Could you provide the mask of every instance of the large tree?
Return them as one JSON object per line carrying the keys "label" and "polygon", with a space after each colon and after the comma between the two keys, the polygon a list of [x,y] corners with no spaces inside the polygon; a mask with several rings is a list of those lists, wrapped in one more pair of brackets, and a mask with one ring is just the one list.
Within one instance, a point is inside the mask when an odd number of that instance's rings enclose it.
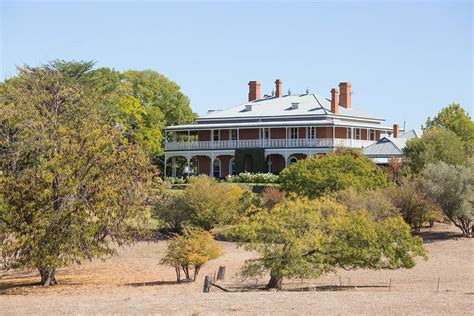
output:
{"label": "large tree", "polygon": [[399,217],[391,217],[376,223],[365,211],[351,212],[344,206],[326,198],[311,200],[304,198],[293,198],[277,204],[271,210],[265,209],[257,210],[247,218],[243,218],[232,230],[231,237],[237,238],[246,249],[258,252],[261,256],[247,261],[241,272],[245,276],[254,276],[269,272],[270,278],[267,289],[281,289],[283,278],[311,278],[318,277],[337,268],[350,269],[364,268],[375,269],[383,269],[412,268],[415,264],[415,256],[427,257],[421,238],[411,236],[410,227]]}
{"label": "large tree", "polygon": [[428,130],[434,127],[446,128],[450,130],[460,137],[465,144],[466,150],[468,154],[472,154],[472,150],[474,149],[474,123],[468,113],[467,114],[460,104],[453,103],[448,106],[444,108],[433,118],[428,117],[426,124]]}
{"label": "large tree", "polygon": [[471,237],[473,233],[474,225],[474,164],[460,165],[456,166],[447,164],[443,162],[439,162],[435,164],[428,164],[424,172],[426,180],[425,187],[427,192],[441,207],[446,217],[458,227],[466,237]]}
{"label": "large tree", "polygon": [[56,61],[40,67],[23,67],[18,69],[19,75],[2,83],[0,87],[0,104],[2,113],[0,125],[0,153],[2,190],[0,214],[0,245],[4,268],[39,269],[42,285],[56,285],[55,273],[58,268],[92,258],[108,256],[115,253],[113,242],[121,244],[131,240],[132,233],[144,226],[148,211],[149,190],[153,183],[154,170],[150,165],[148,155],[138,146],[124,142],[121,134],[115,127],[102,123],[99,105],[103,103],[103,95],[93,83],[92,63],[71,63]]}
{"label": "large tree", "polygon": [[311,197],[318,197],[326,193],[342,190],[351,187],[360,192],[362,191],[381,188],[387,185],[387,178],[382,169],[358,152],[351,150],[339,150],[335,153],[332,153],[322,156],[301,160],[287,168],[283,170],[280,176],[281,185],[284,190],[301,194]]}
{"label": "large tree", "polygon": [[463,164],[467,159],[463,142],[455,133],[447,129],[435,127],[426,131],[421,138],[414,138],[408,141],[403,151],[410,169],[415,173],[420,173],[428,163],[435,163],[439,161],[442,161],[449,164]]}

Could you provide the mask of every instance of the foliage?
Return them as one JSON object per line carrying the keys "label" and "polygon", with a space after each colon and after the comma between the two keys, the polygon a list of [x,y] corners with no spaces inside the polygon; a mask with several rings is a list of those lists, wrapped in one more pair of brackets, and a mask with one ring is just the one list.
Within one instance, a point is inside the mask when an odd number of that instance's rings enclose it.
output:
{"label": "foliage", "polygon": [[218,225],[231,224],[239,217],[240,202],[246,190],[244,187],[233,184],[231,185],[217,182],[214,178],[204,176],[192,177],[190,183],[187,187],[182,197],[189,208],[192,215],[192,224],[207,230],[211,229]]}
{"label": "foliage", "polygon": [[186,203],[185,199],[183,198],[183,194],[173,194],[169,189],[160,195],[160,198],[154,206],[153,211],[154,218],[158,219],[161,230],[166,234],[180,234],[182,231],[184,226],[190,224],[192,220],[192,214],[191,210]]}
{"label": "foliage", "polygon": [[461,104],[453,103],[448,106],[444,108],[433,118],[428,118],[426,124],[428,129],[435,128],[433,127],[445,128],[455,133],[459,137],[460,137],[465,144],[466,149],[467,153],[471,155],[474,148],[474,123],[469,115],[460,105]]}
{"label": "foliage", "polygon": [[431,226],[436,221],[441,221],[443,218],[442,213],[438,205],[429,197],[425,193],[422,187],[422,180],[419,178],[413,178],[411,179],[404,179],[400,186],[392,188],[386,193],[392,200],[394,204],[400,211],[405,221],[413,228],[418,231],[422,228],[425,223],[430,223]]}
{"label": "foliage", "polygon": [[400,211],[393,203],[390,196],[387,191],[387,189],[383,190],[382,189],[369,191],[361,193],[358,193],[354,188],[349,188],[344,190],[336,192],[334,196],[335,196],[336,201],[344,205],[351,212],[358,212],[365,211],[370,214],[371,218],[377,222],[380,222],[389,218],[398,216],[400,215]]}
{"label": "foliage", "polygon": [[173,177],[170,177],[166,178],[166,181],[170,183],[171,184],[185,184],[189,181],[185,178],[183,177],[179,177],[175,178]]}
{"label": "foliage", "polygon": [[186,227],[183,231],[183,235],[176,235],[168,241],[168,248],[166,253],[160,264],[164,264],[169,265],[175,268],[177,278],[177,282],[181,282],[180,273],[181,268],[185,274],[186,279],[190,280],[191,279],[189,274],[190,268],[194,270],[193,281],[195,281],[202,266],[206,264],[209,261],[220,257],[223,253],[222,246],[215,241],[210,233],[201,229]]}
{"label": "foliage", "polygon": [[456,134],[449,130],[442,128],[434,127],[424,133],[421,138],[414,138],[408,141],[405,148],[403,150],[409,165],[412,171],[418,175],[428,163],[435,163],[439,161],[442,161],[449,164],[461,164],[467,161],[466,155],[463,142]]}
{"label": "foliage", "polygon": [[264,207],[269,209],[273,207],[284,200],[286,196],[286,192],[282,191],[275,187],[267,187],[262,191],[261,195],[261,199]]}
{"label": "foliage", "polygon": [[428,164],[424,173],[426,180],[424,185],[427,192],[441,207],[446,217],[456,225],[463,233],[466,237],[470,237],[473,233],[474,211],[474,165],[471,163],[467,165],[460,165],[456,166],[447,164],[443,162],[439,162],[435,164]]}
{"label": "foliage", "polygon": [[38,68],[26,67],[18,68],[19,76],[6,80],[0,87],[0,103],[2,111],[0,127],[0,152],[3,207],[0,216],[1,248],[4,268],[39,269],[43,286],[56,284],[55,272],[58,268],[87,259],[112,255],[115,251],[110,242],[124,243],[131,240],[133,231],[145,227],[154,171],[150,166],[148,157],[140,147],[122,142],[120,133],[113,127],[102,124],[99,112],[102,96],[97,94],[91,74],[92,62],[70,63],[55,61]]}
{"label": "foliage", "polygon": [[244,276],[254,276],[269,271],[271,277],[267,287],[280,289],[284,277],[294,277],[303,278],[318,277],[337,268],[351,269],[360,268],[380,269],[385,268],[412,268],[415,264],[415,256],[427,257],[421,238],[411,236],[409,227],[398,217],[389,218],[379,223],[374,222],[366,212],[349,212],[345,206],[327,198],[312,200],[305,198],[292,198],[278,204],[270,210],[263,209],[244,219],[234,227],[231,235],[240,237],[240,242],[246,249],[256,251],[260,254],[260,258],[248,260],[242,270]]}
{"label": "foliage", "polygon": [[278,183],[279,180],[279,176],[271,173],[256,173],[244,172],[237,175],[230,175],[226,177],[226,181],[232,183]]}
{"label": "foliage", "polygon": [[352,187],[359,192],[380,188],[387,186],[387,178],[382,170],[366,157],[359,153],[354,151],[344,150],[322,156],[313,157],[301,160],[282,171],[280,175],[281,188],[286,191],[302,194],[313,198],[321,196],[326,193],[337,191]]}

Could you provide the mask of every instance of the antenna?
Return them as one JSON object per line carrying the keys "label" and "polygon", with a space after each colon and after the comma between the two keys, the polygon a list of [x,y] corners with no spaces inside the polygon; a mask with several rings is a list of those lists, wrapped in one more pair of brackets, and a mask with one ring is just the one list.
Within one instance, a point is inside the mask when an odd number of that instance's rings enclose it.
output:
{"label": "antenna", "polygon": [[306,94],[309,94],[310,90],[309,91],[309,87],[307,87],[306,92]]}

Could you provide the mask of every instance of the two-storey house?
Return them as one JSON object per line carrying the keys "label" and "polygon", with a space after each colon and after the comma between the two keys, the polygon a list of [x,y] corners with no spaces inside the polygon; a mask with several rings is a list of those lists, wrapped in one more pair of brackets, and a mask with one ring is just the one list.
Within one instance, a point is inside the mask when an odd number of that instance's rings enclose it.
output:
{"label": "two-storey house", "polygon": [[248,102],[223,110],[209,110],[206,115],[198,118],[195,125],[168,126],[165,130],[165,174],[175,176],[179,173],[176,168],[178,159],[182,159],[181,165],[194,172],[220,177],[245,171],[254,172],[271,172],[276,174],[289,165],[307,157],[332,152],[339,147],[363,148],[380,140],[382,134],[393,134],[393,138],[399,136],[399,127],[396,123],[393,127],[384,125],[384,120],[352,107],[351,83],[341,82],[338,89],[332,89],[330,99],[306,91],[304,94],[283,93],[281,80],[275,80],[275,90],[269,95],[261,96],[259,81],[249,81]]}

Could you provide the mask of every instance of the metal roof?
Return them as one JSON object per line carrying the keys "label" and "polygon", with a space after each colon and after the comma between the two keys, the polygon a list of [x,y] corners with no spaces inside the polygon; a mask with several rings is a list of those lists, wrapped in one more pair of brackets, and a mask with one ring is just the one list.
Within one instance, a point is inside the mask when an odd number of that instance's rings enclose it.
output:
{"label": "metal roof", "polygon": [[[268,117],[292,117],[314,115],[335,115],[331,111],[331,101],[323,97],[310,93],[308,94],[297,94],[287,95],[280,97],[266,97],[245,103],[223,110],[214,110],[209,112],[205,115],[197,119],[197,123],[205,122],[207,123],[213,120],[254,118],[259,117],[263,118]],[[375,117],[372,115],[353,108],[348,109],[344,107],[339,106],[338,112],[337,116],[346,117],[359,118],[378,121],[384,121],[384,119]],[[291,104],[298,104],[296,108]]]}
{"label": "metal roof", "polygon": [[384,137],[375,143],[366,147],[361,150],[366,155],[370,157],[380,157],[403,156],[403,150],[409,140],[416,137],[420,137],[422,134],[421,130],[412,129],[408,131],[403,134],[398,138],[388,137]]}

